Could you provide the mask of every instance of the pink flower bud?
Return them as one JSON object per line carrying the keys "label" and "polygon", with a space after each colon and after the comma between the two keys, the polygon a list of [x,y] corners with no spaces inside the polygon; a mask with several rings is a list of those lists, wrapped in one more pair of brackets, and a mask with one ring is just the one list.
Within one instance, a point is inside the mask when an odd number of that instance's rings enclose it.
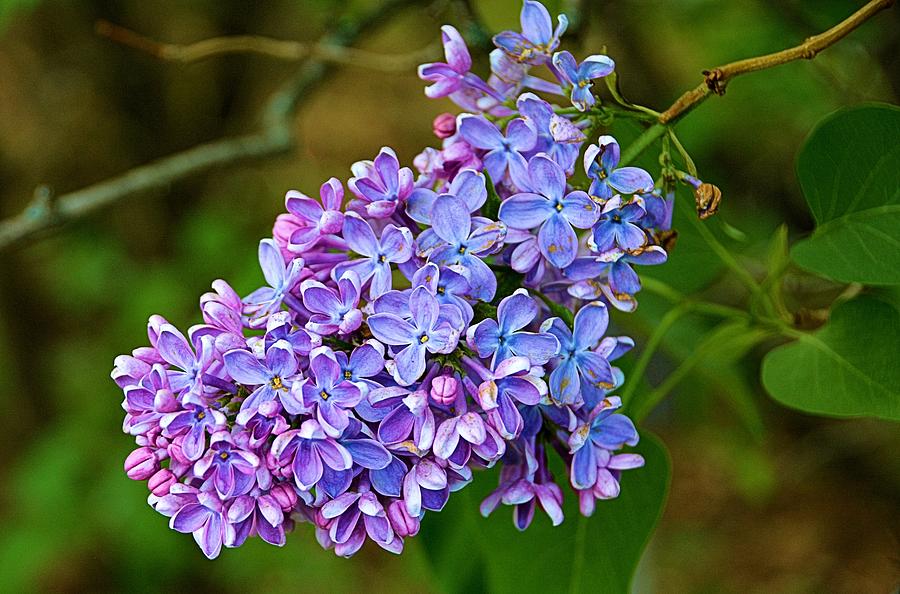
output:
{"label": "pink flower bud", "polygon": [[392,527],[398,536],[402,538],[409,536],[414,536],[418,533],[420,526],[420,520],[409,515],[405,503],[398,499],[389,505],[387,513],[389,519]]}
{"label": "pink flower bud", "polygon": [[432,381],[430,393],[433,400],[438,403],[444,405],[452,404],[456,398],[457,393],[459,386],[459,382],[455,377],[447,375],[441,375],[436,377]]}
{"label": "pink flower bud", "polygon": [[284,483],[279,483],[272,488],[270,495],[278,502],[283,512],[288,512],[293,509],[297,502],[298,497],[295,491],[291,485]]}
{"label": "pink flower bud", "polygon": [[145,480],[149,478],[159,469],[159,464],[153,450],[148,447],[141,447],[134,450],[125,460],[124,468],[128,477],[134,480]]}
{"label": "pink flower bud", "polygon": [[152,475],[148,481],[148,487],[155,496],[161,497],[169,494],[170,486],[176,482],[176,476],[168,469],[161,469]]}
{"label": "pink flower bud", "polygon": [[443,113],[436,117],[433,122],[433,130],[435,135],[439,138],[444,139],[454,135],[456,132],[456,118],[453,114],[447,113]]}
{"label": "pink flower bud", "polygon": [[181,464],[193,464],[184,454],[181,445],[184,436],[177,436],[169,445],[167,450],[172,460]]}

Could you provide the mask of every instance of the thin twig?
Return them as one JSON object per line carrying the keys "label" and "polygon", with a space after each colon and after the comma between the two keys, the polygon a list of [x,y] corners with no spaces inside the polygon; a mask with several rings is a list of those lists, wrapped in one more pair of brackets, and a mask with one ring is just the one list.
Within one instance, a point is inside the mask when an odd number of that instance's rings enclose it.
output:
{"label": "thin twig", "polygon": [[822,33],[808,38],[802,44],[777,52],[730,63],[703,72],[705,78],[701,84],[685,93],[660,115],[659,122],[665,125],[673,122],[692,110],[712,94],[723,95],[729,82],[734,78],[743,74],[769,68],[800,59],[813,59],[819,53],[842,39],[877,13],[893,5],[896,0],[871,0],[867,4],[842,22]]}
{"label": "thin twig", "polygon": [[99,20],[96,24],[96,33],[120,44],[136,49],[162,60],[184,63],[189,63],[230,54],[257,54],[285,61],[297,61],[309,58],[314,58],[327,62],[389,72],[408,71],[436,54],[439,45],[433,44],[415,51],[399,54],[380,54],[330,43],[309,43],[252,35],[227,36],[215,37],[184,45],[161,42],[105,20]]}
{"label": "thin twig", "polygon": [[[301,100],[327,75],[326,60],[319,57],[310,57],[292,78],[279,88],[264,107],[260,117],[260,130],[248,134],[223,138],[196,146],[150,163],[136,167],[122,174],[79,190],[53,198],[45,191],[38,191],[30,204],[19,214],[0,222],[0,251],[72,220],[83,217],[113,203],[143,191],[164,187],[188,176],[219,166],[285,153],[292,149],[296,142],[292,119]],[[412,3],[411,0],[388,0],[384,4],[353,21],[338,26],[334,32],[323,37],[317,45],[324,47],[342,47],[354,42],[369,28],[381,22],[399,8]]]}

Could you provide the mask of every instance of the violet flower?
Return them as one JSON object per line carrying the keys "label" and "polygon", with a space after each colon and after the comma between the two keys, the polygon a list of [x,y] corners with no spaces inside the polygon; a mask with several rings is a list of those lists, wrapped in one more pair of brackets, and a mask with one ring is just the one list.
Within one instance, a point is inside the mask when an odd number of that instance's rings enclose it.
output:
{"label": "violet flower", "polygon": [[402,348],[393,355],[393,376],[400,385],[410,385],[424,373],[426,352],[437,353],[449,353],[456,347],[459,336],[459,330],[453,328],[441,313],[438,301],[425,287],[417,287],[409,295],[409,309],[413,317],[410,321],[391,313],[381,313],[370,316],[367,321],[373,336],[384,344]]}
{"label": "violet flower", "polygon": [[432,249],[428,255],[429,262],[448,267],[464,276],[467,280],[474,298],[489,301],[493,299],[497,285],[496,276],[480,258],[495,251],[505,236],[505,229],[501,223],[489,223],[472,229],[472,220],[465,205],[461,199],[448,195],[442,195],[436,199],[432,212],[434,233],[444,242]]}
{"label": "violet flower", "polygon": [[224,514],[224,507],[222,502],[216,494],[205,491],[198,491],[185,485],[175,484],[171,489],[188,502],[171,516],[170,528],[183,533],[192,533],[197,543],[206,557],[210,559],[216,558],[219,554],[226,535],[226,527],[227,521]]}
{"label": "violet flower", "polygon": [[276,437],[272,445],[271,453],[280,463],[290,461],[290,469],[298,489],[309,492],[323,477],[325,467],[338,471],[349,470],[354,462],[349,451],[326,434],[317,421],[309,419],[301,424],[300,429],[290,430]]}
{"label": "violet flower", "polygon": [[568,26],[568,20],[565,15],[559,14],[557,28],[553,30],[551,17],[545,6],[536,0],[525,0],[520,14],[521,34],[513,31],[504,31],[494,36],[493,40],[495,45],[516,61],[534,65],[546,64],[558,46],[560,38]]}
{"label": "violet flower", "polygon": [[498,218],[511,227],[525,230],[540,226],[538,239],[542,255],[556,267],[563,268],[571,263],[577,255],[578,239],[573,227],[585,229],[594,225],[599,215],[599,208],[584,191],[576,190],[566,193],[566,179],[564,171],[556,162],[544,155],[536,155],[528,164],[528,191],[513,195],[501,204]]}
{"label": "violet flower", "polygon": [[354,213],[347,213],[343,226],[343,236],[351,250],[365,257],[344,262],[335,266],[332,272],[333,279],[339,279],[349,270],[356,272],[362,284],[372,281],[369,288],[369,299],[373,300],[391,289],[392,281],[390,263],[405,263],[412,255],[413,238],[410,230],[405,227],[399,228],[391,224],[387,225],[382,232],[380,240],[376,236],[369,223]]}
{"label": "violet flower", "polygon": [[412,172],[408,167],[401,168],[395,152],[388,147],[383,147],[374,161],[359,161],[352,166],[353,177],[348,181],[348,185],[358,199],[350,202],[350,208],[362,214],[364,213],[373,218],[377,219],[390,217],[398,207],[404,203],[412,191],[414,179]]}
{"label": "violet flower", "polygon": [[536,131],[537,139],[535,146],[524,154],[525,158],[530,158],[540,153],[544,153],[560,165],[567,175],[572,175],[577,160],[581,143],[586,139],[585,134],[567,119],[554,113],[552,106],[532,93],[524,93],[517,99],[517,107],[519,112]]}
{"label": "violet flower", "polygon": [[320,282],[313,280],[306,280],[301,285],[301,291],[304,305],[312,314],[306,324],[307,329],[321,336],[325,336],[337,333],[348,334],[358,329],[362,323],[362,313],[358,307],[361,287],[361,282],[357,273],[353,270],[347,270],[337,281],[337,288],[328,287]]}
{"label": "violet flower", "polygon": [[419,452],[426,452],[432,447],[436,425],[434,414],[428,403],[428,394],[421,390],[410,392],[402,388],[395,387],[378,390],[371,393],[371,399],[375,406],[389,399],[403,399],[380,422],[377,433],[378,439],[383,443],[389,446],[403,443],[411,439],[412,443]]}
{"label": "violet flower", "polygon": [[260,361],[253,353],[240,349],[227,352],[223,358],[226,371],[237,382],[246,386],[258,386],[242,401],[237,420],[238,424],[246,424],[263,403],[278,399],[285,405],[285,398],[289,399],[290,390],[294,381],[298,379],[298,362],[289,343],[281,338],[266,350],[265,362]]}
{"label": "violet flower", "polygon": [[531,363],[527,357],[514,356],[504,360],[492,371],[477,369],[483,381],[478,388],[479,402],[486,413],[491,424],[504,439],[511,440],[517,438],[524,426],[523,418],[517,407],[516,402],[529,406],[535,406],[541,401],[542,393],[546,393],[547,388],[542,379],[530,375]]}
{"label": "violet flower", "polygon": [[602,473],[604,482],[612,478],[607,471],[602,471],[598,474],[598,457],[605,456],[601,452],[620,449],[626,445],[633,446],[638,443],[639,437],[632,421],[622,414],[613,414],[621,405],[621,400],[615,396],[605,399],[592,410],[586,422],[580,424],[570,437],[568,443],[573,456],[570,473],[570,477],[573,487],[581,490],[593,488]]}
{"label": "violet flower", "polygon": [[602,253],[617,249],[627,252],[635,252],[647,244],[648,238],[644,230],[637,224],[646,214],[640,199],[636,198],[629,202],[623,202],[621,195],[616,195],[605,204],[601,214],[593,230],[592,240],[594,249]]}
{"label": "violet flower", "polygon": [[324,504],[320,511],[323,518],[328,521],[329,536],[335,544],[335,552],[340,556],[349,557],[360,549],[367,536],[384,549],[394,553],[402,552],[402,540],[395,535],[383,507],[374,492],[366,491],[361,493],[346,493]]}
{"label": "violet flower", "polygon": [[182,436],[181,449],[187,459],[193,462],[199,459],[206,448],[206,433],[212,433],[226,427],[226,417],[220,412],[212,408],[208,408],[193,404],[188,404],[184,410],[167,414],[162,417],[160,424],[165,434],[171,437]]}
{"label": "violet flower", "polygon": [[590,55],[579,65],[571,53],[567,51],[562,51],[554,54],[552,61],[561,76],[561,82],[571,90],[571,102],[580,111],[585,111],[597,101],[591,92],[594,79],[605,77],[612,73],[615,67],[613,60],[604,55]]}
{"label": "violet flower", "polygon": [[487,318],[475,326],[470,327],[467,333],[467,343],[483,358],[491,357],[491,366],[495,369],[497,364],[511,356],[519,356],[526,357],[532,365],[543,365],[558,352],[559,342],[553,334],[528,332],[521,330],[531,324],[539,312],[539,308],[525,289],[518,289],[511,295],[502,299],[497,308],[497,321]]}
{"label": "violet flower", "polygon": [[[487,191],[483,173],[470,169],[463,169],[457,173],[446,192],[446,193],[459,198],[466,204],[469,213],[473,213],[480,209],[487,199]],[[407,205],[407,213],[414,221],[431,226],[431,211],[438,194],[429,188],[421,187],[415,189],[410,196]]]}
{"label": "violet flower", "polygon": [[608,200],[618,193],[628,195],[638,193],[650,192],[654,185],[653,180],[649,173],[639,167],[618,167],[621,157],[619,144],[612,136],[604,135],[599,138],[598,143],[589,145],[585,152],[583,159],[584,170],[592,181],[589,191],[590,195],[604,201]]}
{"label": "violet flower", "polygon": [[534,129],[522,119],[514,119],[508,125],[505,137],[497,127],[482,116],[462,115],[459,119],[459,134],[467,143],[476,148],[488,151],[482,159],[486,169],[495,185],[505,181],[521,188],[527,181],[527,163],[522,153],[533,148],[537,140],[537,135]]}
{"label": "violet flower", "polygon": [[259,288],[244,298],[245,311],[250,317],[250,325],[257,328],[265,325],[265,319],[271,314],[279,310],[283,302],[289,295],[294,286],[301,280],[304,262],[302,258],[296,258],[286,265],[278,247],[272,239],[264,239],[260,241],[258,253],[260,265],[265,279],[269,286]]}
{"label": "violet flower", "polygon": [[168,381],[173,392],[180,395],[185,395],[186,401],[200,404],[204,386],[203,375],[214,359],[215,351],[212,339],[206,337],[202,338],[196,352],[191,347],[184,335],[176,328],[169,324],[164,324],[160,330],[156,345],[157,350],[162,359],[178,369],[167,371]]}
{"label": "violet flower", "polygon": [[331,353],[321,352],[312,358],[309,372],[311,376],[298,385],[302,396],[302,409],[296,408],[294,398],[291,399],[291,406],[285,405],[291,414],[314,411],[319,424],[324,432],[331,437],[339,437],[348,426],[350,417],[348,411],[360,402],[362,395],[358,387],[353,383],[343,378],[339,364]]}
{"label": "violet flower", "polygon": [[259,457],[251,452],[237,448],[229,431],[221,430],[212,435],[209,451],[194,464],[194,475],[201,479],[208,480],[222,499],[239,496],[248,493],[255,483],[255,472],[260,463]]}
{"label": "violet flower", "polygon": [[343,187],[340,181],[333,177],[321,185],[320,192],[321,203],[298,191],[289,191],[286,196],[285,202],[287,210],[294,216],[299,225],[290,235],[287,246],[290,251],[301,254],[317,245],[322,237],[339,233],[342,227],[344,215],[341,211],[344,193]]}
{"label": "violet flower", "polygon": [[550,394],[556,402],[564,404],[580,403],[595,391],[611,388],[614,380],[610,364],[605,358],[591,350],[599,342],[606,330],[608,323],[608,312],[604,303],[596,301],[584,305],[576,314],[574,320],[574,332],[570,330],[560,318],[551,318],[542,323],[541,330],[555,335],[560,342],[559,361],[550,378]]}

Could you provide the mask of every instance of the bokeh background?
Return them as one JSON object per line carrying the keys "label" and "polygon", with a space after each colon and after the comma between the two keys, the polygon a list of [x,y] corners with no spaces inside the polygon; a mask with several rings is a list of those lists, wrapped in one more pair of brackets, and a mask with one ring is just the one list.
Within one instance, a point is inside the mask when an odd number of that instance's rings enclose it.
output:
{"label": "bokeh background", "polygon": [[[283,193],[292,187],[313,194],[328,176],[347,179],[351,162],[374,156],[382,145],[392,145],[407,165],[423,146],[433,145],[432,117],[454,106],[425,99],[413,69],[395,75],[332,65],[328,78],[306,97],[295,121],[300,147],[291,155],[216,170],[137,196],[0,256],[0,587],[0,591],[441,591],[431,576],[433,566],[472,553],[467,546],[438,559],[430,551],[429,520],[400,559],[369,546],[350,562],[318,549],[309,526],[300,525],[283,550],[255,542],[207,563],[189,536],[169,531],[165,520],[146,505],[146,486],[127,480],[121,468],[132,441],[120,432],[122,395],[108,377],[114,356],[146,342],[145,320],[158,312],[182,328],[198,321],[197,298],[219,276],[246,294],[260,282],[255,247],[283,206]],[[759,351],[713,356],[684,380],[645,425],[663,438],[672,455],[673,473],[669,503],[640,569],[639,589],[663,592],[892,592],[900,582],[900,442],[896,425],[867,420],[826,420],[784,409],[768,399],[757,381]],[[299,65],[257,56],[233,55],[191,64],[167,63],[96,36],[93,23],[101,17],[164,41],[186,43],[217,35],[255,33],[296,40],[315,40],[341,15],[372,6],[359,0],[145,1],[0,0],[0,216],[18,214],[41,183],[63,194],[199,142],[252,129],[260,105]],[[900,88],[900,11],[893,8],[811,62],[794,63],[736,80],[724,98],[712,98],[677,127],[705,179],[722,187],[721,218],[746,236],[727,240],[751,272],[760,271],[768,240],[783,221],[796,238],[812,228],[793,170],[796,151],[814,123],[838,107],[875,99],[896,103]],[[698,81],[700,69],[788,46],[841,20],[862,3],[848,0],[622,0],[584,3],[578,36],[567,43],[577,56],[608,49],[628,98],[661,109]],[[373,52],[396,53],[423,47],[437,40],[440,23],[462,23],[467,16],[450,0],[406,8],[356,44]],[[650,271],[686,292],[701,290],[718,300],[739,303],[743,295],[685,228],[666,269]],[[694,347],[709,321],[688,317],[674,327],[647,374],[646,386],[658,384]],[[617,326],[642,343],[669,305],[647,295],[635,315],[614,315]],[[835,290],[792,270],[785,282],[799,307],[827,304]],[[517,27],[519,4],[513,0],[473,1],[478,15],[491,30]],[[616,554],[615,533],[590,544],[588,556]],[[521,591],[564,589],[565,584],[524,584]],[[547,2],[553,11],[576,2]]]}

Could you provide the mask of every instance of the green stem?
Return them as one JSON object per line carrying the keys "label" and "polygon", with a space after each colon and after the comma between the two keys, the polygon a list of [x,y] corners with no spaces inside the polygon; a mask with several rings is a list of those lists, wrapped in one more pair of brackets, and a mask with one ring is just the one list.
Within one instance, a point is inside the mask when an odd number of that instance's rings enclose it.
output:
{"label": "green stem", "polygon": [[657,123],[651,126],[635,139],[622,154],[620,161],[618,165],[620,167],[630,164],[652,144],[663,136],[666,132],[668,126]]}
{"label": "green stem", "polygon": [[555,302],[541,292],[534,292],[548,307],[553,314],[560,318],[571,328],[574,326],[574,314],[566,308]]}
{"label": "green stem", "polygon": [[575,547],[570,586],[569,590],[570,594],[577,594],[581,589],[581,577],[583,572],[585,556],[585,551],[588,519],[582,515],[578,516],[575,539]]}
{"label": "green stem", "polygon": [[660,345],[666,333],[680,318],[691,310],[692,303],[683,301],[681,304],[669,310],[660,321],[649,338],[637,361],[629,374],[629,379],[620,395],[623,403],[627,405],[638,386],[651,359]]}
{"label": "green stem", "polygon": [[[751,315],[745,310],[726,305],[711,302],[691,300],[691,310],[697,313],[701,313],[724,318],[746,319],[747,320],[751,319]],[[681,293],[666,283],[651,277],[645,277],[641,279],[642,287],[648,291],[666,299],[671,302],[679,304],[690,298]]]}

